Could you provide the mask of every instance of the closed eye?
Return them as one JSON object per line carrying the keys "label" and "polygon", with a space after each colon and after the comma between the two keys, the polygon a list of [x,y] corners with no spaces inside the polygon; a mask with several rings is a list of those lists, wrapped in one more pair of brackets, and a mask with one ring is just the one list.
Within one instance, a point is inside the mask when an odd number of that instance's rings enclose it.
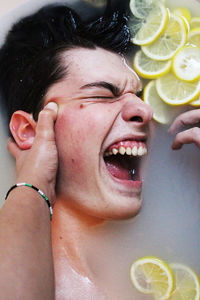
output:
{"label": "closed eye", "polygon": [[94,102],[92,103],[106,103],[104,104],[108,103],[112,103],[115,102],[119,100],[119,97],[109,96],[90,96],[92,97],[87,97],[87,99],[91,99],[87,101],[90,102],[92,102],[93,99]]}
{"label": "closed eye", "polygon": [[86,98],[93,99],[113,99],[113,97],[109,96],[111,97],[105,96],[90,96],[92,97],[88,97]]}

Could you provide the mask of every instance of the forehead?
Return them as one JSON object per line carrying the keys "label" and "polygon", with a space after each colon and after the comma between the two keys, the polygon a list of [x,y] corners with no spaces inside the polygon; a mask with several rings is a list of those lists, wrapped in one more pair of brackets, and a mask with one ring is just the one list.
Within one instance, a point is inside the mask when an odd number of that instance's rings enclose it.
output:
{"label": "forehead", "polygon": [[135,89],[139,88],[141,83],[138,77],[134,71],[130,68],[129,68],[124,59],[124,58],[117,54],[100,48],[92,49],[77,48],[72,50],[67,51],[63,56],[63,61],[68,67],[68,79],[73,81],[75,79],[81,82],[80,84],[88,83],[94,81],[102,81],[102,80],[114,83],[119,86],[125,84],[129,81]]}

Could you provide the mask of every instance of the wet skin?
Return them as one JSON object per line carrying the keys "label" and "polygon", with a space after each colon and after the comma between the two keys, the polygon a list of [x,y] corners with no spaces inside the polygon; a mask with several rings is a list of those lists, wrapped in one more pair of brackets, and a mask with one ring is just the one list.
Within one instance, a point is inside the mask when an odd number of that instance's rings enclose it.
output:
{"label": "wet skin", "polygon": [[[152,116],[152,111],[136,94],[141,88],[141,84],[137,76],[125,63],[123,58],[116,54],[99,48],[93,50],[78,48],[66,52],[62,62],[68,66],[68,73],[65,79],[51,87],[47,93],[45,103],[52,101],[56,102],[59,108],[55,128],[56,138],[59,160],[59,166],[57,180],[57,197],[54,208],[54,218],[52,224],[52,239],[56,284],[56,300],[69,299],[110,299],[94,286],[95,276],[91,270],[87,255],[87,241],[91,233],[91,228],[107,219],[123,219],[132,217],[140,210],[142,202],[141,198],[142,180],[138,177],[136,181],[114,177],[106,166],[104,157],[106,152],[114,147],[140,145],[145,147],[149,122]],[[114,170],[114,174],[123,172]]]}
{"label": "wet skin", "polygon": [[141,206],[141,195],[142,183],[140,178],[136,181],[126,180],[121,180],[112,176],[107,170],[103,156],[106,150],[114,143],[126,141],[135,142],[146,141],[148,124],[152,116],[152,110],[140,99],[136,95],[141,88],[141,84],[135,73],[129,69],[120,55],[98,48],[94,50],[78,48],[66,52],[63,58],[63,63],[68,65],[68,76],[61,82],[57,83],[50,88],[46,96],[45,103],[53,100],[58,104],[59,110],[56,125],[56,140],[59,156],[59,166],[57,186],[58,197],[55,208],[60,203],[64,206],[68,206],[87,215],[103,219],[120,219],[134,216],[139,210]]}
{"label": "wet skin", "polygon": [[[57,180],[57,197],[54,209],[54,216],[52,224],[52,241],[56,287],[56,300],[93,299],[114,299],[108,295],[104,297],[102,292],[95,284],[97,275],[92,266],[93,261],[87,248],[91,246],[87,241],[94,236],[95,225],[100,224],[106,219],[120,219],[134,216],[139,210],[141,206],[141,192],[142,184],[139,176],[133,180],[129,178],[125,169],[121,170],[114,159],[116,169],[112,167],[113,159],[108,157],[112,151],[123,151],[127,147],[140,147],[145,148],[145,143],[148,124],[152,114],[151,110],[135,95],[140,88],[140,83],[136,75],[125,65],[123,60],[120,56],[101,49],[92,50],[80,49],[75,49],[67,52],[63,58],[63,64],[69,65],[68,75],[65,79],[51,87],[46,96],[45,102],[55,101],[59,107],[59,111],[56,123],[56,142],[59,154],[59,170]],[[36,123],[31,115],[22,111],[18,111],[13,114],[10,126],[16,144],[12,142],[9,146],[9,150],[16,159],[18,177],[19,181],[27,181],[43,188],[53,200],[54,193],[49,192],[54,188],[57,165],[57,154],[54,136],[53,124],[56,117],[49,116],[49,122]],[[179,149],[185,144],[194,143],[199,147],[200,143],[199,127],[194,127],[176,134],[172,148]],[[181,114],[172,124],[170,130],[172,132],[179,130],[180,125],[189,125],[194,126],[199,123],[200,109]],[[112,170],[108,167],[108,160]],[[45,237],[42,241],[43,248]],[[46,112],[43,117],[47,116]]]}

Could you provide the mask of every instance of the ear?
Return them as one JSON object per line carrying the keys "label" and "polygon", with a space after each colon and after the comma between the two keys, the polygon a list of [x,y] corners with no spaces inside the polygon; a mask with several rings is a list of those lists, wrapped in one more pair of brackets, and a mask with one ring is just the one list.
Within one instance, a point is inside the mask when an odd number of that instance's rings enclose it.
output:
{"label": "ear", "polygon": [[20,149],[25,150],[30,149],[33,143],[36,131],[36,123],[33,118],[31,113],[30,114],[20,110],[15,112],[12,116],[10,123],[10,130],[16,142]]}

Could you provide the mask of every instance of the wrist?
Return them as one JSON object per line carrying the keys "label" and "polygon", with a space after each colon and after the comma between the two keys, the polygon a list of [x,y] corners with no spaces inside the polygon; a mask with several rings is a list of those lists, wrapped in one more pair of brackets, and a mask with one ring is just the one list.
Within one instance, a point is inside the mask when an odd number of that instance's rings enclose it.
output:
{"label": "wrist", "polygon": [[24,182],[19,182],[21,183],[17,183],[10,188],[7,193],[5,199],[6,200],[11,192],[15,189],[17,189],[22,187],[26,188],[25,187],[30,190],[31,189],[35,191],[35,193],[39,194],[42,199],[43,197],[43,201],[45,201],[47,206],[48,206],[50,215],[50,220],[52,220],[53,212],[53,211],[52,207],[48,198],[42,190],[31,184]]}
{"label": "wrist", "polygon": [[51,205],[52,206],[53,206],[55,197],[55,188],[52,188],[52,185],[45,181],[38,178],[38,176],[32,177],[33,176],[29,176],[25,175],[27,176],[18,176],[16,180],[16,184],[19,183],[26,183],[34,186],[38,189],[40,190],[45,194],[49,201]]}

